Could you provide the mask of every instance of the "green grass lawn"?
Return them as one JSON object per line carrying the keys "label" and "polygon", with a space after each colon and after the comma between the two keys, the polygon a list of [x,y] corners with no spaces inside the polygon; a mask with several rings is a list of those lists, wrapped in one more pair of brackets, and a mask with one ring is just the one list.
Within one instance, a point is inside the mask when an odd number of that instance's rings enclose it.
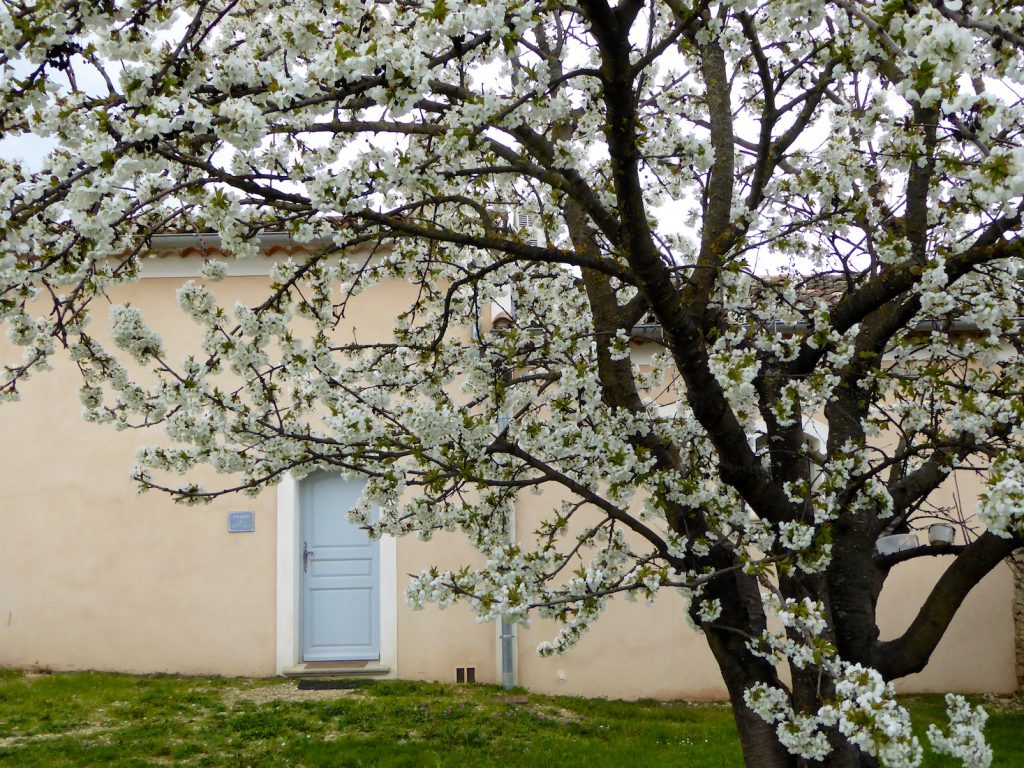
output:
{"label": "green grass lawn", "polygon": [[[710,768],[741,765],[739,746],[728,706],[678,703],[626,702],[505,693],[494,687],[401,682],[369,682],[347,690],[298,691],[295,681],[124,675],[87,673],[41,675],[0,669],[0,765],[16,767],[196,765],[201,766],[411,766],[596,766],[661,766]],[[1024,765],[1024,706],[1006,700],[991,702],[988,733],[997,753],[996,766]],[[945,719],[941,696],[910,699],[916,727]],[[956,764],[929,754],[924,764],[939,766]]]}

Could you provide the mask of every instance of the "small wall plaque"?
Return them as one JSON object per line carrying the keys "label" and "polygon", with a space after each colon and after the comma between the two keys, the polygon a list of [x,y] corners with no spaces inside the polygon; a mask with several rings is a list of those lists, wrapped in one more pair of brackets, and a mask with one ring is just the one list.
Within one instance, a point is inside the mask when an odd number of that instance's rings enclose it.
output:
{"label": "small wall plaque", "polygon": [[254,511],[236,511],[228,513],[228,532],[232,533],[253,532],[255,527]]}

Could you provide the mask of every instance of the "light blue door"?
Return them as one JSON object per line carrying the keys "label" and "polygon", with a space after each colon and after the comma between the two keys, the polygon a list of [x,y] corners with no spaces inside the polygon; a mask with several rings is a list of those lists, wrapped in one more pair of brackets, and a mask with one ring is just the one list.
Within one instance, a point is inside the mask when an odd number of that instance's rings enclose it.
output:
{"label": "light blue door", "polygon": [[302,652],[304,661],[368,660],[379,658],[379,545],[361,529],[347,520],[347,513],[356,502],[363,488],[363,481],[344,480],[336,474],[317,472],[303,481],[300,496],[302,531]]}

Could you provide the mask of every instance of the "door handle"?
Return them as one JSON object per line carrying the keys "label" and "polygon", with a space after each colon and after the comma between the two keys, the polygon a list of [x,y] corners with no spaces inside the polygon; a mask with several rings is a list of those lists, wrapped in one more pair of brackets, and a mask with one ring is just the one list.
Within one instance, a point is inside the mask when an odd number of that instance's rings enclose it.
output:
{"label": "door handle", "polygon": [[308,548],[308,543],[304,541],[302,557],[303,563],[303,570],[305,573],[308,569],[308,565],[309,561],[313,554],[313,551]]}

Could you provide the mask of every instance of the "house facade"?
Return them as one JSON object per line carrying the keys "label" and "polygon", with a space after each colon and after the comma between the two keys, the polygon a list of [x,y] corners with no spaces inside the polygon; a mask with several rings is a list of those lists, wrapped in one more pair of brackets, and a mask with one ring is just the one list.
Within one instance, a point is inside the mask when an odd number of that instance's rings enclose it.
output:
{"label": "house facade", "polygon": [[[129,476],[136,446],[157,436],[84,422],[77,394],[78,376],[71,362],[57,359],[54,371],[36,376],[23,390],[21,402],[0,409],[0,666],[258,676],[315,672],[342,672],[443,681],[512,682],[538,692],[623,698],[726,698],[725,689],[704,639],[686,624],[682,599],[666,592],[651,605],[617,600],[574,650],[561,657],[541,658],[535,648],[558,630],[539,619],[527,628],[478,623],[466,607],[409,609],[403,597],[408,576],[432,565],[454,567],[479,557],[461,536],[444,533],[425,543],[414,538],[370,540],[342,514],[359,497],[359,483],[321,472],[300,480],[289,478],[257,497],[222,497],[207,506],[184,507],[157,493],[138,494]],[[903,691],[1013,692],[1016,688],[1013,575],[1001,565],[972,592],[925,670],[898,683]],[[178,311],[175,292],[184,280],[196,276],[212,245],[196,239],[146,260],[142,280],[111,297],[143,307],[148,321],[160,331],[171,354],[179,356],[196,343],[199,334]],[[883,637],[896,636],[910,623],[923,595],[942,573],[943,558],[935,556],[898,564],[883,593],[880,610]],[[363,340],[388,339],[396,310],[407,304],[416,287],[396,280],[378,285],[353,301],[347,319]],[[272,261],[296,254],[298,247],[285,243],[269,247],[264,257],[231,264],[229,276],[214,289],[223,303],[255,303],[264,296]],[[530,532],[552,498],[523,495],[516,506],[517,530]],[[979,488],[975,477],[955,477],[943,491],[969,508]]]}

